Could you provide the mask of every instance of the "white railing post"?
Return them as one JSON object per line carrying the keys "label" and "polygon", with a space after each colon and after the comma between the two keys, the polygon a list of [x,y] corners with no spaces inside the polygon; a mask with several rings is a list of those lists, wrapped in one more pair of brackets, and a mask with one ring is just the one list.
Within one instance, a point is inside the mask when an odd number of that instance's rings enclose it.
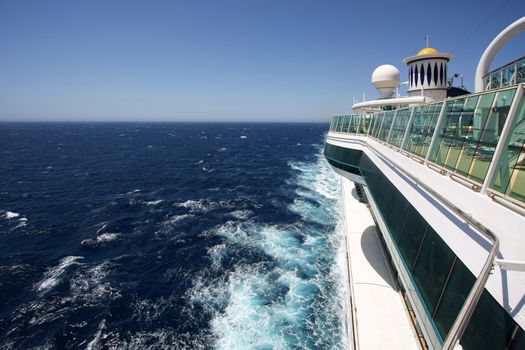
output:
{"label": "white railing post", "polygon": [[446,105],[449,100],[445,99],[443,102],[439,117],[438,118],[432,138],[428,149],[427,154],[425,157],[425,164],[427,163],[431,153],[436,141],[437,136],[439,132],[440,126],[446,110]]}
{"label": "white railing post", "polygon": [[403,147],[405,143],[405,141],[409,133],[415,112],[415,109],[418,107],[412,107],[408,122],[407,121],[407,126],[402,140],[400,145],[400,149],[403,149]]}
{"label": "white railing post", "polygon": [[396,117],[398,113],[399,109],[396,109],[392,118],[392,120],[388,135],[387,136],[385,142],[388,143],[390,143],[389,142],[392,132],[396,118]]}
{"label": "white railing post", "polygon": [[[519,102],[523,96],[523,92],[524,88],[522,84],[518,85],[518,86],[506,120],[497,144],[492,160],[490,164],[485,178],[482,187],[482,192],[486,192],[486,190],[490,185],[495,175],[504,150],[505,149],[507,140],[510,135],[511,131],[514,121]],[[494,99],[497,100],[497,95]]]}

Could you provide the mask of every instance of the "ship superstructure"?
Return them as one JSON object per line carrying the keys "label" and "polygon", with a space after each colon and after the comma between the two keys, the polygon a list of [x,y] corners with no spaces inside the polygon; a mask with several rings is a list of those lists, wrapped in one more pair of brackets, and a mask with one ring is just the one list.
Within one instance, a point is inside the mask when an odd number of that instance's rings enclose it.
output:
{"label": "ship superstructure", "polygon": [[[466,349],[525,349],[525,68],[525,58],[490,72],[486,60],[481,60],[476,81],[483,81],[483,88],[475,93],[468,93],[462,88],[450,88],[447,77],[447,65],[453,55],[427,47],[417,54],[406,59],[408,75],[408,97],[401,97],[393,93],[399,82],[399,71],[389,65],[378,67],[371,78],[381,96],[379,100],[359,102],[352,107],[357,114],[336,116],[332,120],[325,149],[325,156],[336,172],[355,183],[357,189],[367,201],[397,280],[409,314],[413,316],[416,331],[421,337],[421,347],[434,349],[462,347]],[[495,40],[502,37],[507,40],[525,27],[525,17],[505,29]],[[492,42],[488,50],[502,45]]]}

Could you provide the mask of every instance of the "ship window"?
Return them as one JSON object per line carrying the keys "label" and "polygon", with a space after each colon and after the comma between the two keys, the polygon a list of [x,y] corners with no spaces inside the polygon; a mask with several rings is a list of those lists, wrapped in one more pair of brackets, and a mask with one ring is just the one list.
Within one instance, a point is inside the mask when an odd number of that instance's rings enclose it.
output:
{"label": "ship window", "polygon": [[425,83],[425,69],[424,64],[421,64],[420,71],[420,80],[422,87]]}
{"label": "ship window", "polygon": [[407,212],[404,226],[397,243],[402,256],[408,269],[412,270],[418,251],[428,225],[424,219],[412,205],[410,205]]}
{"label": "ship window", "polygon": [[433,229],[429,226],[425,237],[423,241],[413,273],[413,277],[430,314],[433,314],[453,263],[455,256],[452,251]]}
{"label": "ship window", "polygon": [[482,295],[462,338],[460,342],[464,350],[481,350],[488,349],[493,350],[506,349],[511,341],[515,323],[508,314],[490,294],[486,289]]}
{"label": "ship window", "polygon": [[393,202],[395,199],[395,186],[392,185],[387,178],[383,176],[382,178],[383,188],[381,202],[377,204],[379,206],[382,213],[383,213],[384,217],[387,217],[391,210]]}
{"label": "ship window", "polygon": [[427,83],[430,87],[432,83],[431,81],[432,73],[431,69],[431,65],[429,62],[427,65],[426,77],[427,79]]}
{"label": "ship window", "polygon": [[439,86],[438,77],[438,69],[437,62],[434,63],[433,76],[433,81],[436,86]]}
{"label": "ship window", "polygon": [[394,193],[394,200],[392,208],[388,216],[386,216],[387,223],[390,229],[390,231],[396,242],[397,242],[399,238],[404,225],[405,218],[408,211],[409,203],[401,193],[396,189]]}
{"label": "ship window", "polygon": [[440,68],[440,83],[443,87],[444,83],[445,76],[444,73],[444,63],[441,63]]}
{"label": "ship window", "polygon": [[521,97],[511,129],[512,131],[505,143],[501,157],[498,165],[496,171],[491,188],[510,196],[521,201],[525,202],[525,111],[525,98]]}
{"label": "ship window", "polygon": [[438,306],[433,315],[434,322],[443,339],[445,339],[449,332],[475,281],[475,277],[460,259],[456,259],[449,278],[445,287]]}
{"label": "ship window", "polygon": [[514,339],[511,344],[509,348],[511,350],[516,350],[521,349],[521,350],[525,349],[525,331],[518,326],[519,329],[518,329],[516,337]]}

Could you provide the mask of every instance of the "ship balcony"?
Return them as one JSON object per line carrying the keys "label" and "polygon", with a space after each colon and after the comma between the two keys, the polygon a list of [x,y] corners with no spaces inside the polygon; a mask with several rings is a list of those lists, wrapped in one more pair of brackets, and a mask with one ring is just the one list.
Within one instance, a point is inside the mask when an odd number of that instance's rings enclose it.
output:
{"label": "ship balcony", "polygon": [[[525,272],[521,271],[525,260],[525,105],[525,84],[521,84],[434,103],[365,115],[341,115],[333,118],[327,140],[325,156],[334,169],[342,175],[364,185],[372,212],[376,218],[400,281],[412,306],[430,348],[441,349],[445,344],[456,319],[483,271],[493,248],[501,265],[489,265],[486,283],[461,340],[464,349],[510,349],[525,348]],[[499,247],[487,237],[486,232],[493,232],[499,239]]]}

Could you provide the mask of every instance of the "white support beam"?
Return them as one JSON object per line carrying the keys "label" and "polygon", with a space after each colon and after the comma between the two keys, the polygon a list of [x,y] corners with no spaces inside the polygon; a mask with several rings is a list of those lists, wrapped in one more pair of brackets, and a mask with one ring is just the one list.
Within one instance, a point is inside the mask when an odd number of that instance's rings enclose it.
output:
{"label": "white support beam", "polygon": [[525,16],[512,23],[499,34],[496,36],[486,49],[481,58],[478,64],[475,76],[475,92],[480,92],[484,90],[483,83],[483,77],[489,73],[490,66],[495,56],[508,41],[517,34],[525,30]]}

